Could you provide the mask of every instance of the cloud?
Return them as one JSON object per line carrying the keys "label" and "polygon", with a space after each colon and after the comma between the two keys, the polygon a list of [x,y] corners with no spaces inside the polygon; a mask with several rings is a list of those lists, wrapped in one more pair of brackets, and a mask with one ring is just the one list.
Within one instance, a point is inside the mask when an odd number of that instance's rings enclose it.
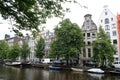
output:
{"label": "cloud", "polygon": [[13,32],[9,29],[10,25],[8,24],[7,24],[3,23],[5,24],[0,24],[0,40],[3,39],[4,39],[4,35],[7,34],[11,35],[9,36],[14,36],[14,32]]}

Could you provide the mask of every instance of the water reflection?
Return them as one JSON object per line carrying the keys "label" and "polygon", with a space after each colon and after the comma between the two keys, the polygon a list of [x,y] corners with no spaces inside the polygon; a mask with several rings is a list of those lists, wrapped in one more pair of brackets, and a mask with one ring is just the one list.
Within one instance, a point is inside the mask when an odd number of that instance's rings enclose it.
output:
{"label": "water reflection", "polygon": [[93,73],[89,73],[87,74],[94,78],[99,80],[103,79],[101,78],[104,77],[104,74],[97,74]]}
{"label": "water reflection", "polygon": [[0,66],[0,80],[120,80],[120,76],[118,75],[102,74],[94,74],[85,72],[81,72],[69,71],[68,70],[64,71],[57,71],[47,70],[35,68],[18,68],[6,66]]}
{"label": "water reflection", "polygon": [[58,72],[51,72],[50,75],[50,79],[48,80],[90,80],[90,76],[86,74],[80,72],[68,71],[62,71]]}

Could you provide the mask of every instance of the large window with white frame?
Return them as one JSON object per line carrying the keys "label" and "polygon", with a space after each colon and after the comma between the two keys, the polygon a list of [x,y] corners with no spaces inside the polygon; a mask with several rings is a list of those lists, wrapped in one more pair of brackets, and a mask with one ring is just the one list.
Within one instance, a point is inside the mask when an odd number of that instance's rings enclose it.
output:
{"label": "large window with white frame", "polygon": [[107,18],[105,18],[105,24],[109,24],[109,19]]}
{"label": "large window with white frame", "polygon": [[106,32],[106,33],[108,36],[109,38],[110,36],[110,32]]}
{"label": "large window with white frame", "polygon": [[109,25],[105,25],[105,30],[110,30],[110,26]]}
{"label": "large window with white frame", "polygon": [[113,36],[116,36],[117,35],[116,31],[114,31],[112,32]]}

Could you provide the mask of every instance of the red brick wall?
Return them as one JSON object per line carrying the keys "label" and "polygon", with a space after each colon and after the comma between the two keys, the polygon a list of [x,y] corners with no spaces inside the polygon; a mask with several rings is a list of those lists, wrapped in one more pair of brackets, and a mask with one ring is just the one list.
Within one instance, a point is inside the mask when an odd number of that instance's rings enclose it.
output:
{"label": "red brick wall", "polygon": [[117,23],[118,35],[119,38],[118,39],[119,43],[118,41],[119,47],[118,45],[119,49],[119,58],[120,56],[120,14],[117,14]]}

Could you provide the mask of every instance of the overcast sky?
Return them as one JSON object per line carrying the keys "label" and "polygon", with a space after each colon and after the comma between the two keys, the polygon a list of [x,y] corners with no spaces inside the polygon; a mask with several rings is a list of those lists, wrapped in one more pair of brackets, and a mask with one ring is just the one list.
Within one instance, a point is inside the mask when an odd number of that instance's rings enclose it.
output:
{"label": "overcast sky", "polygon": [[[66,14],[65,18],[66,16],[66,18],[70,18],[70,20],[74,23],[76,23],[80,26],[82,26],[84,19],[84,15],[87,14],[92,14],[92,19],[97,25],[97,23],[102,11],[103,11],[103,7],[104,5],[108,5],[108,7],[113,14],[116,15],[118,14],[116,13],[120,13],[120,0],[76,0],[82,5],[80,6],[85,6],[89,7],[87,9],[82,7],[79,6],[81,5],[75,4],[77,5],[73,4],[66,4],[65,6],[69,7],[71,8],[71,12]],[[11,34],[9,35],[14,36],[13,32],[9,32],[11,31],[7,28],[12,26],[10,24],[9,25],[7,21],[2,21],[2,20],[1,18],[0,20],[0,39],[4,39],[4,35],[7,34]],[[52,30],[55,26],[56,25],[59,23],[60,19],[54,18],[49,20],[48,21],[46,26],[45,24],[46,28],[47,29],[48,29]],[[1,22],[3,23],[2,25]]]}

